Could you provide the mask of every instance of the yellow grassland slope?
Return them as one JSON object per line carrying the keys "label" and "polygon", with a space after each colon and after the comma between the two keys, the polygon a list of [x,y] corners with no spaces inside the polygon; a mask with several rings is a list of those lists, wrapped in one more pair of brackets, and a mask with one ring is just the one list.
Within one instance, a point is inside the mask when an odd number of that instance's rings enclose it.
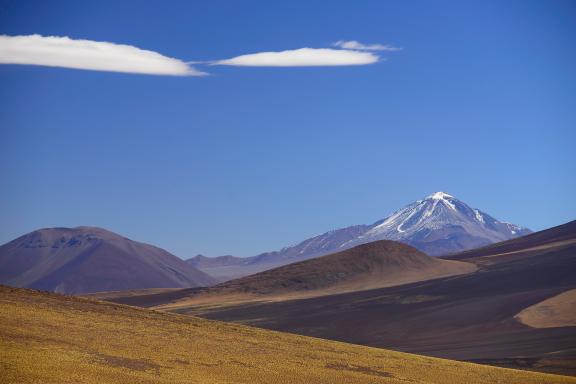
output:
{"label": "yellow grassland slope", "polygon": [[576,378],[505,369],[426,357],[265,330],[186,316],[140,309],[85,299],[50,294],[29,290],[0,287],[0,382],[5,383],[172,383],[270,383],[443,383],[483,383],[521,384],[540,383],[576,383]]}

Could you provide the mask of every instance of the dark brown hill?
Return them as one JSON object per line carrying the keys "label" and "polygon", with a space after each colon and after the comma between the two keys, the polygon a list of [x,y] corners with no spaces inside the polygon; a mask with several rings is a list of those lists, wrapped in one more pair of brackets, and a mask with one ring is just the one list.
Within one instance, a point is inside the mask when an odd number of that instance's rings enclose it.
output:
{"label": "dark brown hill", "polygon": [[53,228],[37,230],[0,246],[0,283],[18,287],[24,287],[70,294],[79,294],[103,291],[154,288],[194,287],[214,284],[215,280],[177,257],[160,248],[131,240],[101,228],[85,227],[75,228]]}
{"label": "dark brown hill", "polygon": [[287,265],[203,289],[187,289],[165,292],[120,292],[100,297],[104,299],[128,304],[144,306],[157,306],[163,309],[185,308],[198,304],[221,307],[245,302],[262,301],[277,301],[386,287],[474,272],[477,268],[474,264],[457,261],[449,261],[430,257],[410,246],[392,241],[383,240],[357,246],[341,252]]}
{"label": "dark brown hill", "polygon": [[529,251],[536,251],[569,245],[576,242],[576,220],[565,224],[517,238],[493,244],[483,247],[447,256],[444,258],[455,260],[464,260],[489,256],[497,262],[502,262],[505,258],[502,256],[510,256],[520,251],[523,255],[527,255]]}
{"label": "dark brown hill", "polygon": [[254,293],[264,295],[276,293],[292,293],[302,291],[326,290],[330,292],[354,291],[398,285],[406,283],[472,272],[476,269],[472,264],[448,261],[430,257],[410,246],[394,241],[383,240],[360,245],[344,251],[321,257],[291,264],[221,284],[214,288],[231,292]]}

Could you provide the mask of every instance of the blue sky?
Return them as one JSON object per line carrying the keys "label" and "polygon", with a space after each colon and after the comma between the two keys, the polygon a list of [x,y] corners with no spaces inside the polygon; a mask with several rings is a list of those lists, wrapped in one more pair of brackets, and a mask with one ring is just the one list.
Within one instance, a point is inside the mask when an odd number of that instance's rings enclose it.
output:
{"label": "blue sky", "polygon": [[186,259],[194,254],[247,256],[276,249],[336,227],[377,221],[401,206],[441,189],[494,216],[538,230],[576,218],[575,142],[576,138],[576,3],[572,1],[364,1],[336,2],[312,1],[268,2],[180,1],[98,1],[0,1],[0,34],[58,36],[131,45],[185,61],[219,60],[257,52],[330,47],[334,41],[349,40],[402,47],[401,51],[377,53],[385,59],[371,65],[274,68],[194,65],[211,76],[160,76],[23,65],[0,65],[0,243],[40,227],[91,225],[104,227],[132,238],[158,245]]}

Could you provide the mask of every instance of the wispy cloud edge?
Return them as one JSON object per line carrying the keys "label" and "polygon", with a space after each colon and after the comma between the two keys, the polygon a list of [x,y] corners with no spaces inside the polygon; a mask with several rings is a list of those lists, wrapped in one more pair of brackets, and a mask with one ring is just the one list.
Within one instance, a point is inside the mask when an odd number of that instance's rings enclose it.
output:
{"label": "wispy cloud edge", "polygon": [[373,44],[364,44],[354,40],[350,40],[348,41],[344,40],[340,40],[332,44],[334,47],[338,47],[344,49],[351,50],[374,51],[389,51],[389,52],[402,50],[403,49],[391,45]]}

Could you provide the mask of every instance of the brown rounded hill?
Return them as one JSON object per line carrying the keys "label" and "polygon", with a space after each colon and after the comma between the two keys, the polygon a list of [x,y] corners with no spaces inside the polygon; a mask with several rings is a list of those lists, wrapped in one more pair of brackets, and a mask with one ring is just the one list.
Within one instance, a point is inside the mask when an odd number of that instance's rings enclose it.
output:
{"label": "brown rounded hill", "polygon": [[357,246],[340,252],[309,260],[298,262],[220,284],[212,287],[175,290],[168,292],[151,292],[145,291],[135,294],[127,292],[121,292],[105,297],[106,300],[132,305],[194,313],[203,311],[206,305],[221,307],[257,300],[276,301],[299,298],[329,295],[338,293],[368,290],[475,272],[477,268],[474,264],[460,261],[446,260],[431,257],[410,246],[394,241],[382,240]]}
{"label": "brown rounded hill", "polygon": [[472,272],[477,269],[473,264],[461,262],[449,261],[431,257],[410,246],[394,241],[383,240],[365,244],[340,252],[313,259],[291,264],[221,284],[213,288],[214,290],[238,293],[251,293],[264,295],[276,293],[291,293],[305,291],[327,290],[331,293],[335,291],[353,291],[384,287]]}

